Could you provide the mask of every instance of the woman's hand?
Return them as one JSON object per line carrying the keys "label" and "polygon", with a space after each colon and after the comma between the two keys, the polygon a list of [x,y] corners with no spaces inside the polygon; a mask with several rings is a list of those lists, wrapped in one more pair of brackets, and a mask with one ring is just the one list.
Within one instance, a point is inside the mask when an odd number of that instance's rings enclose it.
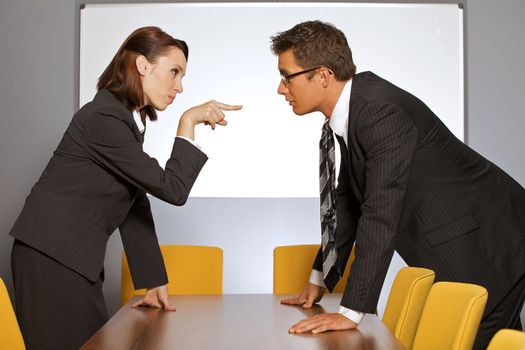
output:
{"label": "woman's hand", "polygon": [[162,308],[167,311],[174,311],[177,309],[173,306],[169,304],[168,291],[167,285],[163,285],[155,288],[147,289],[145,296],[139,301],[132,305],[132,307],[143,307]]}
{"label": "woman's hand", "polygon": [[194,127],[197,125],[202,123],[206,125],[210,125],[213,130],[216,125],[226,126],[227,122],[225,119],[225,115],[223,111],[232,111],[239,110],[243,107],[240,105],[230,105],[212,100],[202,104],[191,108],[184,112],[180,119],[177,132],[177,136],[184,136],[194,140]]}

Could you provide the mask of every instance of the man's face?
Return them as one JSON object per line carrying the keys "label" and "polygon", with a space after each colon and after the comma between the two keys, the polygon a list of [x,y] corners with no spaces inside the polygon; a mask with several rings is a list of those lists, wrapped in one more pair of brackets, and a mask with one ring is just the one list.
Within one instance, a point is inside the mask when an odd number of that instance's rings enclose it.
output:
{"label": "man's face", "polygon": [[[317,71],[313,70],[315,76],[309,80],[308,78],[312,73],[301,74],[291,77],[286,83],[282,78],[279,84],[277,92],[285,97],[286,101],[291,105],[295,114],[302,115],[316,111],[319,111],[324,97],[320,82],[317,76]],[[302,67],[297,64],[292,48],[278,55],[278,69],[282,76],[290,75],[313,67]]]}

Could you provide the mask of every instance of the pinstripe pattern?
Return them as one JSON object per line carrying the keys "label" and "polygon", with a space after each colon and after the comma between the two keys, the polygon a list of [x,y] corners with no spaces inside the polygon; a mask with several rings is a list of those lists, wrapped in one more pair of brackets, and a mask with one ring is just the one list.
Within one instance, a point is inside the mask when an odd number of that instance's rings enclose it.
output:
{"label": "pinstripe pattern", "polygon": [[[459,281],[480,284],[489,290],[489,298],[485,313],[490,313],[525,273],[525,190],[503,171],[457,139],[425,104],[414,96],[369,72],[356,74],[353,80],[348,128],[348,149],[341,147],[342,157],[337,190],[337,226],[335,234],[338,255],[336,270],[344,268],[343,258],[355,242],[356,256],[341,304],[356,311],[374,312],[387,270],[395,249],[408,265],[430,268],[436,272],[436,280]],[[319,253],[313,267],[321,271],[322,260]]]}

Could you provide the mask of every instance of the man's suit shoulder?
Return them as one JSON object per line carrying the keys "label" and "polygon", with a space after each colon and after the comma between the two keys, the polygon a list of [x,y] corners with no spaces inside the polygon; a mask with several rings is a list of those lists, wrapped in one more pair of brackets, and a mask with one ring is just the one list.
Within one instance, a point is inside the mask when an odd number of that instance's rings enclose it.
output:
{"label": "man's suit shoulder", "polygon": [[397,97],[402,90],[371,72],[363,72],[355,75],[353,78],[350,104],[352,111],[360,110],[375,109],[379,106],[389,106],[396,105]]}
{"label": "man's suit shoulder", "polygon": [[367,100],[386,99],[402,92],[407,93],[397,86],[370,71],[359,73],[354,76],[352,86],[352,92]]}
{"label": "man's suit shoulder", "polygon": [[407,91],[382,78],[371,72],[363,72],[356,75],[353,80],[352,89],[351,104],[372,105],[386,106],[403,111],[409,115],[417,111],[426,113],[431,112],[425,104],[418,98]]}

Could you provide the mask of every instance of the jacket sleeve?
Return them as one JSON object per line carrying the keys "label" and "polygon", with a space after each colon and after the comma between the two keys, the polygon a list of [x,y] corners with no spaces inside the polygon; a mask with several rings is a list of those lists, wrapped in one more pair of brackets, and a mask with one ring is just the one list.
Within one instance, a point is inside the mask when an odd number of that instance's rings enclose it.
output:
{"label": "jacket sleeve", "polygon": [[358,311],[372,313],[376,308],[381,289],[394,252],[396,238],[412,160],[415,152],[417,141],[417,130],[406,114],[395,105],[382,101],[374,101],[366,103],[360,110],[353,112],[357,114],[355,136],[365,155],[365,179],[364,198],[355,236],[356,256],[341,303],[345,307]]}
{"label": "jacket sleeve", "polygon": [[135,289],[148,288],[156,287],[167,284],[168,280],[162,256],[156,234],[149,201],[146,195],[143,191],[139,191],[127,216],[121,224],[119,228],[124,248],[131,273]]}
{"label": "jacket sleeve", "polygon": [[100,110],[91,114],[88,122],[82,123],[78,122],[69,131],[73,139],[82,143],[90,158],[95,162],[129,183],[162,200],[175,205],[183,205],[186,201],[193,185],[199,173],[207,159],[206,155],[188,141],[181,138],[175,138],[170,158],[163,169],[156,160],[143,151],[142,142],[138,140],[130,124],[131,120],[127,120],[113,110]]}
{"label": "jacket sleeve", "polygon": [[149,202],[146,196],[146,192],[160,199],[175,205],[183,205],[186,201],[193,185],[200,171],[207,159],[206,155],[188,141],[181,138],[175,138],[170,158],[163,169],[154,158],[149,157],[142,149],[142,139],[134,129],[135,125],[131,115],[122,106],[107,104],[101,107],[97,107],[74,119],[68,131],[73,141],[79,143],[87,153],[87,157],[107,171],[136,189],[133,193],[137,193],[125,218],[119,226],[124,247],[130,267],[135,288],[151,288],[167,283],[167,277],[155,230]]}

